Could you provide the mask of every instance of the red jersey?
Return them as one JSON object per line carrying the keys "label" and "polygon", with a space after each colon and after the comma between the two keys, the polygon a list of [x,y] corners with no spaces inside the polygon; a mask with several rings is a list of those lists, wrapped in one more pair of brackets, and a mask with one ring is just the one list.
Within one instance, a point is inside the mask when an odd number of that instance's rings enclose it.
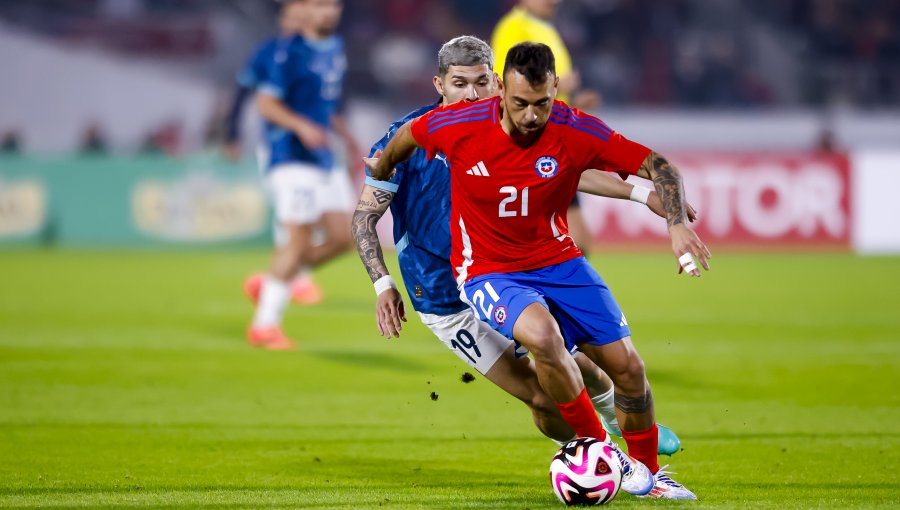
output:
{"label": "red jersey", "polygon": [[586,168],[635,174],[649,153],[648,148],[622,137],[597,118],[574,109],[559,100],[554,103],[549,120],[537,139],[527,146],[518,145],[515,140],[503,131],[500,121],[500,97],[473,102],[461,102],[435,109],[411,122],[411,132],[417,143],[427,151],[430,159],[440,152],[449,158],[451,178],[451,220],[452,248],[451,259],[458,285],[477,275],[526,271],[564,262],[582,255],[568,234],[567,210],[577,190],[581,174]]}

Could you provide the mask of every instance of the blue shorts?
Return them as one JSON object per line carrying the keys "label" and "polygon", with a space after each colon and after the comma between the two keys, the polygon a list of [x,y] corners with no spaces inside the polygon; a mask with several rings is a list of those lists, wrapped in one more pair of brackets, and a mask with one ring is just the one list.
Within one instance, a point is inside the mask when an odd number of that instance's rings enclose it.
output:
{"label": "blue shorts", "polygon": [[562,263],[530,271],[510,273],[494,273],[475,277],[464,284],[461,295],[480,319],[489,323],[495,330],[513,340],[513,328],[519,316],[526,307],[533,303],[540,303],[547,308],[556,319],[569,349],[583,343],[602,345],[614,342],[631,335],[626,319],[607,286],[600,276],[587,262],[583,256]]}

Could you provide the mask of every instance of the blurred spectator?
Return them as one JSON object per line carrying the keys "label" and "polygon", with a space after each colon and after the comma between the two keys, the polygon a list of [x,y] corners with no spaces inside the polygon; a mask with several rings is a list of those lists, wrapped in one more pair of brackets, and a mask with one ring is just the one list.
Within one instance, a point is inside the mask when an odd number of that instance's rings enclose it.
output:
{"label": "blurred spectator", "polygon": [[840,153],[840,149],[837,144],[835,135],[832,129],[828,127],[824,127],[821,131],[814,147],[814,151],[824,154],[835,154]]}
{"label": "blurred spectator", "polygon": [[[900,1],[894,0],[654,0],[545,0],[559,5],[555,22],[573,60],[581,63],[581,86],[602,91],[606,105],[717,108],[821,106],[837,103],[863,107],[900,107]],[[262,38],[276,22],[280,4],[274,1],[168,0],[0,0],[0,21],[70,44],[95,45],[128,54],[171,61],[179,72],[190,72],[218,85],[226,82],[245,55],[237,50],[254,38]],[[379,101],[401,111],[431,99],[432,87],[420,78],[430,73],[432,56],[440,44],[456,35],[469,34],[487,38],[502,15],[519,2],[514,0],[344,0],[346,45],[350,56],[346,95]]]}
{"label": "blurred spectator", "polygon": [[21,136],[17,130],[7,130],[0,135],[0,154],[11,155],[16,155],[21,153]]}
{"label": "blurred spectator", "polygon": [[83,155],[106,155],[109,151],[109,145],[100,127],[97,123],[89,124],[83,133],[79,152]]}
{"label": "blurred spectator", "polygon": [[140,153],[144,155],[166,155],[172,157],[176,157],[181,154],[182,146],[182,127],[180,122],[174,121],[170,121],[147,135],[140,149]]}

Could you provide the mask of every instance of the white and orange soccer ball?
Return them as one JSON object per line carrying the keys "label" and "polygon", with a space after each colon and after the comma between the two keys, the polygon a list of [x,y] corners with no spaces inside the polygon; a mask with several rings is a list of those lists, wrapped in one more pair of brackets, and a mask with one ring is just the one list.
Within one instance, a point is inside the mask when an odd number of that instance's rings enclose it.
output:
{"label": "white and orange soccer ball", "polygon": [[623,476],[621,464],[611,445],[594,438],[579,438],[565,444],[555,455],[550,465],[550,477],[553,490],[559,500],[568,506],[584,505],[589,506],[606,504],[613,500],[619,492]]}

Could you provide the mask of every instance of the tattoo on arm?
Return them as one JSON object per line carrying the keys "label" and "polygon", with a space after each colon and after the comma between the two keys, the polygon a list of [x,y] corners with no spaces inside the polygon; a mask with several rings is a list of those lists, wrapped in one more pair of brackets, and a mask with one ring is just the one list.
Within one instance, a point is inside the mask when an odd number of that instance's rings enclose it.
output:
{"label": "tattoo on arm", "polygon": [[684,194],[683,183],[679,171],[661,155],[655,152],[651,152],[642,164],[640,171],[645,171],[651,175],[656,190],[662,203],[667,216],[668,227],[686,222],[686,210],[684,202]]}
{"label": "tattoo on arm", "polygon": [[653,399],[651,391],[649,389],[644,395],[636,397],[627,396],[616,392],[615,395],[615,406],[620,409],[623,413],[630,414],[642,414],[647,412],[653,407]]}
{"label": "tattoo on arm", "polygon": [[393,198],[394,193],[366,185],[361,195],[352,220],[352,235],[355,240],[359,255],[373,283],[382,277],[388,274],[376,228],[378,222],[388,208]]}
{"label": "tattoo on arm", "polygon": [[386,203],[388,204],[393,200],[394,193],[384,190],[375,188],[373,191],[373,195],[375,199],[379,206]]}

